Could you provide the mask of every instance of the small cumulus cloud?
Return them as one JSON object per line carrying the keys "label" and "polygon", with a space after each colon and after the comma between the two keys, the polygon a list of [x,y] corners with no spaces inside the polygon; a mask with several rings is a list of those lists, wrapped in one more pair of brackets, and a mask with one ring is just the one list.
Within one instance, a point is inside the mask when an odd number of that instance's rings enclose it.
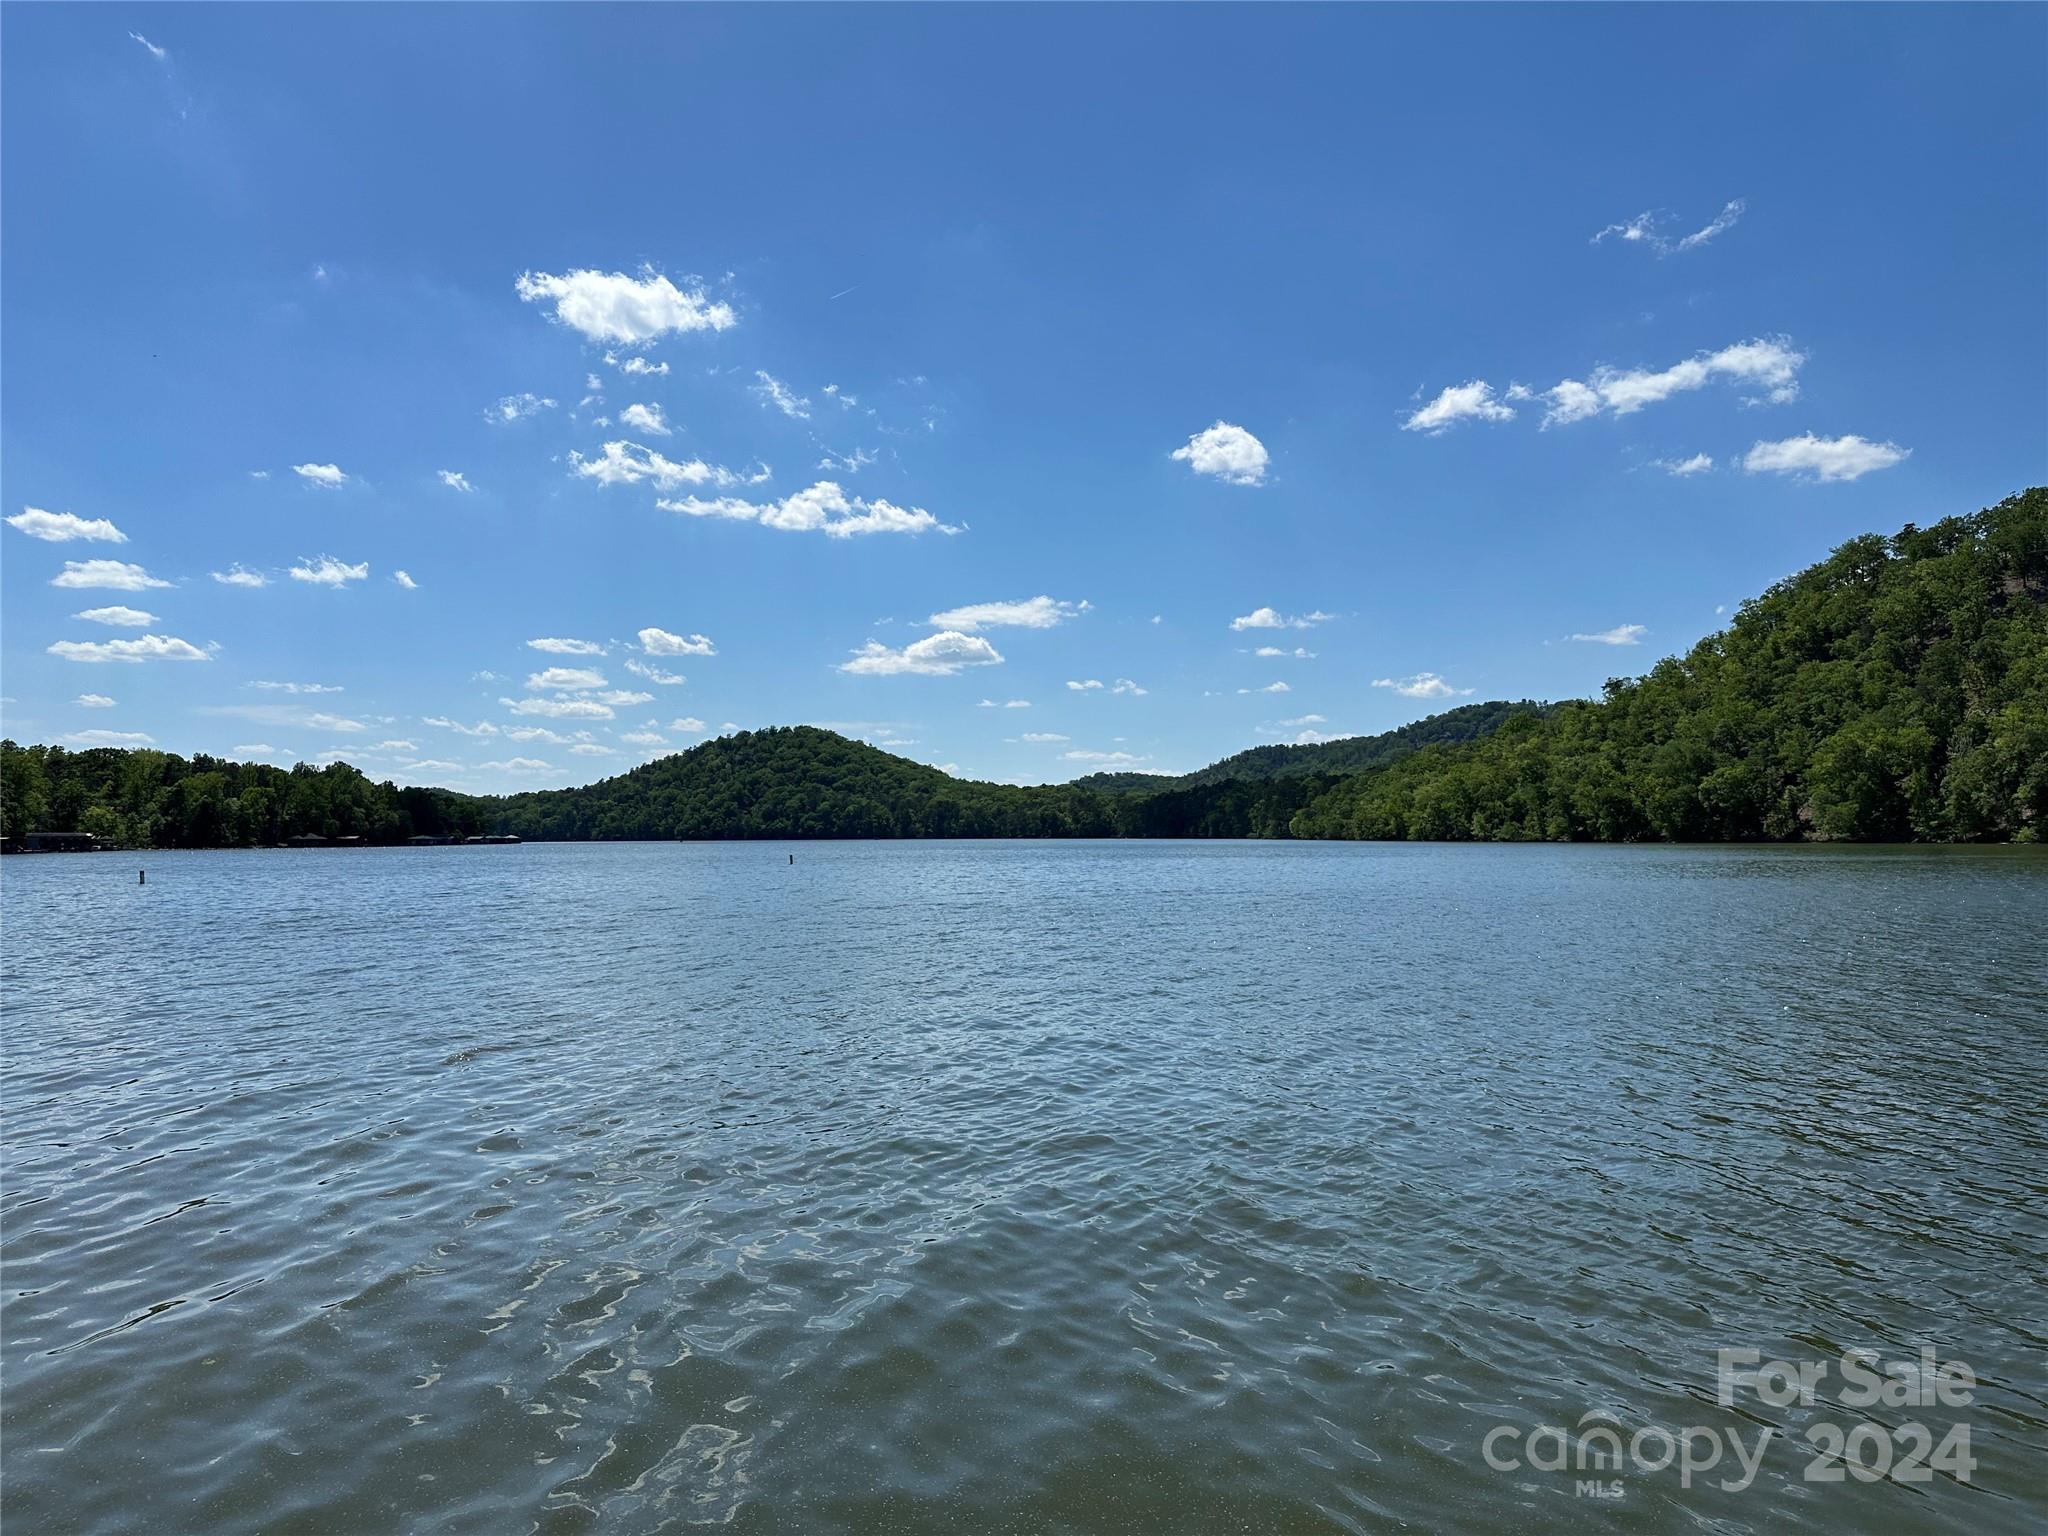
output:
{"label": "small cumulus cloud", "polygon": [[291,466],[294,472],[307,483],[322,488],[337,488],[347,482],[350,477],[335,464],[308,462]]}
{"label": "small cumulus cloud", "polygon": [[50,586],[68,589],[97,589],[133,591],[170,587],[173,583],[150,576],[141,565],[103,559],[65,561],[63,570],[49,582]]}
{"label": "small cumulus cloud", "polygon": [[312,558],[301,557],[300,563],[290,567],[288,573],[293,580],[313,585],[340,588],[349,582],[366,579],[370,569],[366,562],[352,565],[327,555]]}
{"label": "small cumulus cloud", "polygon": [[1001,664],[1004,659],[987,639],[955,630],[945,630],[897,649],[870,640],[837,670],[858,675],[953,675],[965,667]]}
{"label": "small cumulus cloud", "polygon": [[738,322],[734,311],[725,303],[711,301],[700,287],[683,288],[650,267],[643,267],[639,276],[581,268],[561,274],[526,272],[515,281],[515,290],[522,301],[552,304],[555,319],[594,342],[636,346],[668,334],[725,330]]}
{"label": "small cumulus cloud", "polygon": [[1766,472],[1792,475],[1819,482],[1852,481],[1868,473],[1893,467],[1910,456],[1911,450],[1890,442],[1874,442],[1853,434],[1827,440],[1809,433],[1775,442],[1757,442],[1744,457],[1743,468],[1750,473]]}
{"label": "small cumulus cloud", "polygon": [[91,541],[126,543],[128,537],[108,519],[86,519],[69,512],[53,512],[25,505],[21,512],[5,519],[8,524],[31,537],[48,542]]}
{"label": "small cumulus cloud", "polygon": [[1403,697],[1422,699],[1432,699],[1471,694],[1474,690],[1470,688],[1459,689],[1450,685],[1439,675],[1432,672],[1423,672],[1404,679],[1381,678],[1373,680],[1372,687],[1391,689]]}
{"label": "small cumulus cloud", "polygon": [[1262,484],[1268,467],[1269,456],[1265,446],[1249,431],[1219,419],[1210,427],[1191,436],[1187,443],[1171,452],[1170,459],[1188,463],[1194,472],[1218,478],[1230,484],[1249,486]]}
{"label": "small cumulus cloud", "polygon": [[1643,624],[1622,624],[1607,630],[1593,633],[1573,633],[1567,637],[1570,641],[1602,644],[1612,646],[1631,646],[1640,644],[1642,637],[1649,632]]}
{"label": "small cumulus cloud", "polygon": [[85,663],[138,663],[150,661],[206,661],[211,659],[208,652],[179,638],[148,633],[137,638],[90,642],[59,641],[47,647],[48,653],[69,661]]}

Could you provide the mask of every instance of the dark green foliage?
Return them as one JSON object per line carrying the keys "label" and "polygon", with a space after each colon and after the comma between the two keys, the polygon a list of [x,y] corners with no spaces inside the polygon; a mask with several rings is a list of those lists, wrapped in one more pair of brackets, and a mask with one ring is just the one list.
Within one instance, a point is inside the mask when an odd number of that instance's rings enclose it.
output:
{"label": "dark green foliage", "polygon": [[1742,607],[1732,627],[1636,679],[1610,681],[1601,702],[1567,704],[1543,719],[1514,719],[1488,738],[1458,748],[1428,748],[1383,769],[1336,782],[1292,820],[1292,834],[1307,837],[1451,839],[1672,839],[2037,840],[2048,814],[2048,490],[2034,488],[1974,516],[1857,540]]}
{"label": "dark green foliage", "polygon": [[1527,701],[1493,701],[1462,706],[1374,736],[1349,737],[1315,744],[1258,746],[1178,778],[1130,773],[1098,773],[1072,781],[1079,787],[1120,794],[1146,794],[1246,780],[1265,780],[1296,776],[1336,777],[1382,766],[1431,744],[1458,744],[1485,736],[1519,714],[1546,714],[1556,706]]}
{"label": "dark green foliage", "polygon": [[204,756],[187,759],[156,750],[93,749],[73,752],[62,747],[20,746],[0,742],[0,837],[11,840],[31,831],[84,831],[118,846],[177,848],[269,846],[301,833],[395,843],[413,835],[469,835],[486,831],[490,803],[444,790],[375,784],[350,765],[278,767],[235,763]]}
{"label": "dark green foliage", "polygon": [[815,727],[791,727],[736,733],[584,788],[518,794],[497,802],[496,826],[529,839],[685,839],[1111,836],[1114,830],[1101,797],[1067,786],[1022,788],[966,781]]}
{"label": "dark green foliage", "polygon": [[1025,788],[966,781],[811,726],[737,733],[587,787],[490,798],[373,783],[348,765],[283,769],[155,752],[0,745],[0,834],[81,830],[130,847],[265,846],[302,833],[394,843],[409,836],[512,832],[528,839],[1042,837],[1309,837],[1480,840],[1817,839],[2038,840],[2048,815],[2048,491],[2034,488],[1975,516],[1853,541],[1743,607],[1731,627],[1636,679],[1612,679],[1599,702],[1472,704],[1379,736],[1312,745],[1258,747],[1179,779],[1100,774],[1069,785]]}

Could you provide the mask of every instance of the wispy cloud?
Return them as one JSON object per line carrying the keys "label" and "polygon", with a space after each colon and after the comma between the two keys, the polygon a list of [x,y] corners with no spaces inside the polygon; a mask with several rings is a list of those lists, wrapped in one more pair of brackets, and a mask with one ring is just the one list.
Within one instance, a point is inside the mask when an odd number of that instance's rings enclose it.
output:
{"label": "wispy cloud", "polygon": [[1720,379],[1748,384],[1765,391],[1751,403],[1786,403],[1798,396],[1797,372],[1807,358],[1782,336],[1750,339],[1712,352],[1702,352],[1666,368],[1618,370],[1604,365],[1595,369],[1586,381],[1565,379],[1542,395],[1546,405],[1543,427],[1570,423],[1605,412],[1621,417]]}
{"label": "wispy cloud", "polygon": [[558,403],[554,398],[541,396],[529,391],[503,396],[484,412],[486,420],[501,424],[510,424],[533,417],[544,411],[556,408]]}
{"label": "wispy cloud", "polygon": [[650,483],[662,490],[709,484],[722,488],[747,483],[766,476],[746,476],[695,458],[680,463],[638,443],[622,440],[605,442],[598,457],[589,459],[574,451],[569,455],[573,473],[603,485]]}
{"label": "wispy cloud", "polygon": [[1438,435],[1462,421],[1473,420],[1495,422],[1511,420],[1516,414],[1515,409],[1496,398],[1493,386],[1483,380],[1473,380],[1461,385],[1444,387],[1435,398],[1409,416],[1403,425],[1403,430]]}
{"label": "wispy cloud", "polygon": [[475,488],[467,479],[465,473],[442,469],[437,472],[438,479],[444,486],[466,494],[474,492]]}
{"label": "wispy cloud", "polygon": [[1663,469],[1666,473],[1675,477],[1689,477],[1711,471],[1715,461],[1711,455],[1701,452],[1682,459],[1661,459],[1653,461],[1654,466]]}
{"label": "wispy cloud", "polygon": [[1611,238],[1627,244],[1641,245],[1656,252],[1660,257],[1695,249],[1708,243],[1734,226],[1745,211],[1746,200],[1739,198],[1729,201],[1709,223],[1697,230],[1674,240],[1663,233],[1659,227],[1668,216],[1658,210],[1647,211],[1630,219],[1608,225],[1593,236],[1590,243],[1597,244]]}
{"label": "wispy cloud", "polygon": [[309,462],[292,465],[293,472],[309,484],[322,488],[337,488],[347,482],[350,477],[335,464]]}
{"label": "wispy cloud", "polygon": [[1601,632],[1587,633],[1573,633],[1567,637],[1570,641],[1602,644],[1612,646],[1632,646],[1640,644],[1642,637],[1649,632],[1643,624],[1622,624]]}
{"label": "wispy cloud", "polygon": [[158,62],[166,62],[169,57],[169,50],[154,43],[146,37],[136,32],[131,31],[128,35],[141,46]]}
{"label": "wispy cloud", "polygon": [[1041,595],[1030,599],[969,604],[932,614],[926,622],[936,627],[970,631],[993,627],[1052,628],[1067,619],[1087,611],[1091,605],[1085,601],[1077,603]]}
{"label": "wispy cloud", "polygon": [[582,639],[551,637],[531,638],[525,643],[528,648],[551,654],[578,655],[605,655],[605,647],[596,642]]}
{"label": "wispy cloud", "polygon": [[659,404],[632,403],[626,406],[619,414],[619,425],[657,436],[673,435]]}
{"label": "wispy cloud", "polygon": [[227,585],[246,588],[261,588],[268,585],[269,577],[259,572],[248,570],[239,563],[233,563],[227,571],[215,571],[210,574],[215,582]]}
{"label": "wispy cloud", "polygon": [[807,420],[810,415],[810,400],[795,394],[787,385],[765,370],[756,370],[757,382],[752,391],[766,404],[771,405],[789,418]]}

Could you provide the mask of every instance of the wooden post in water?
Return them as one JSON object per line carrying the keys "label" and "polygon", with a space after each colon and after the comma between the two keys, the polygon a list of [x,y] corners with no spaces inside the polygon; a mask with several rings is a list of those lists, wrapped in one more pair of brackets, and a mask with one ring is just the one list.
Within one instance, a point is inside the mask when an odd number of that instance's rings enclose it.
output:
{"label": "wooden post in water", "polygon": [[146,870],[138,870],[138,885],[146,884]]}

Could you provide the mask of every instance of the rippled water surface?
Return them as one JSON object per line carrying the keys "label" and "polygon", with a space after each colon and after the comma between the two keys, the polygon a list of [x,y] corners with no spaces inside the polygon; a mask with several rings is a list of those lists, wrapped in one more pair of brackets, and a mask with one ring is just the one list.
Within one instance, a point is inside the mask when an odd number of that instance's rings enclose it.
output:
{"label": "rippled water surface", "polygon": [[[4,865],[4,1483],[8,1529],[40,1533],[647,1532],[718,1523],[757,1532],[2038,1530],[2047,1517],[2048,859],[2023,851],[951,843],[784,845],[633,845],[23,858]],[[1842,1410],[1714,1402],[1717,1348],[1822,1360],[1859,1345],[1904,1357],[1929,1343],[1982,1378],[1968,1409],[1878,1409],[1883,1424],[1970,1422],[1976,1467],[1967,1483],[1807,1482],[1807,1429]],[[1598,1412],[1625,1427],[1780,1429],[1748,1490],[1630,1470],[1616,1499],[1580,1493],[1574,1471],[1491,1470],[1482,1442]]]}

